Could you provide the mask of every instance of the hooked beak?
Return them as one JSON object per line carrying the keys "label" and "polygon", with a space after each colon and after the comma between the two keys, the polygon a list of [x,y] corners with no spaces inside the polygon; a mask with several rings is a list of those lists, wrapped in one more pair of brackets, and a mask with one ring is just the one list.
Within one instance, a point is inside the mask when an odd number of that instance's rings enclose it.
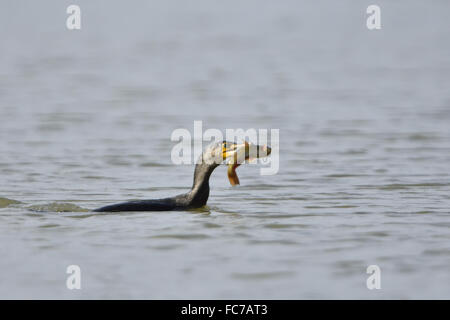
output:
{"label": "hooked beak", "polygon": [[232,158],[236,157],[239,145],[235,143],[231,142],[224,141],[222,147],[222,159],[225,160],[234,159]]}

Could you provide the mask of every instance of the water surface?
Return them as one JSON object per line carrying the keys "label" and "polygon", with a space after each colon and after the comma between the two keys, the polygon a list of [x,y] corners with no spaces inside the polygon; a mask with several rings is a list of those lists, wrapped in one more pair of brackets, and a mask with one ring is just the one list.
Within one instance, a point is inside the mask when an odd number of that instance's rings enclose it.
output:
{"label": "water surface", "polygon": [[[241,1],[183,3],[178,1],[123,3],[79,0],[82,11],[82,31],[67,31],[65,25],[67,1],[9,1],[0,5],[0,298],[204,298],[302,299],[333,298],[450,298],[450,44],[449,2],[443,1],[378,1],[382,9],[382,30],[370,32],[365,26],[366,1],[285,1],[281,2]],[[166,197],[187,191],[192,184],[193,166],[174,166],[170,161],[172,131],[177,128],[193,129],[193,120],[202,120],[205,128],[280,128],[280,172],[273,176],[260,176],[258,166],[239,167],[241,187],[229,187],[224,166],[213,173],[208,207],[190,212],[92,214],[92,208],[124,200]],[[82,269],[82,290],[66,289],[66,268],[73,263]],[[366,267],[375,264],[382,269],[382,290],[366,289]]]}

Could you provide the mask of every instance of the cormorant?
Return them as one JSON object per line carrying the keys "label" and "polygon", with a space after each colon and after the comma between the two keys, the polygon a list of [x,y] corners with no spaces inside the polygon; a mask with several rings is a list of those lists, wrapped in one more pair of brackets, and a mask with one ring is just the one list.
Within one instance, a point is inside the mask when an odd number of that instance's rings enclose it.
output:
{"label": "cormorant", "polygon": [[270,147],[266,146],[257,146],[246,142],[243,144],[238,144],[231,142],[225,141],[209,145],[199,158],[195,167],[193,186],[189,192],[169,198],[146,200],[131,201],[105,206],[92,211],[97,212],[143,211],[158,211],[181,210],[200,208],[206,204],[209,196],[209,178],[214,169],[226,160],[229,160],[228,177],[230,182],[233,186],[239,183],[235,170],[243,161],[255,158],[264,157],[269,155],[271,151]]}

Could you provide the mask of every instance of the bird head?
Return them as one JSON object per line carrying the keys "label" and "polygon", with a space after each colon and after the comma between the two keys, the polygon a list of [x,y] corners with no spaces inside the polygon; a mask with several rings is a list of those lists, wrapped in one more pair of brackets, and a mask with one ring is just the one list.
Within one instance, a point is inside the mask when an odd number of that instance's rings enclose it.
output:
{"label": "bird head", "polygon": [[224,163],[228,165],[228,178],[231,185],[239,185],[240,182],[236,173],[236,168],[242,164],[259,158],[267,157],[271,152],[271,148],[266,145],[261,146],[250,143],[246,141],[243,143],[237,143],[224,140],[220,143],[215,143],[207,147],[201,158],[203,162],[209,165],[217,166]]}

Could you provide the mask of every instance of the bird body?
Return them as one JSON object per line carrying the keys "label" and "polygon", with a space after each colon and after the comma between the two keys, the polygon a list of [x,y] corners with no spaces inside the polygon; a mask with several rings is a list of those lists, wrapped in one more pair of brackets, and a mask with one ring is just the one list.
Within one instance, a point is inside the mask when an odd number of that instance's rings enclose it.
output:
{"label": "bird body", "polygon": [[[206,205],[209,195],[209,180],[210,176],[216,167],[226,159],[232,159],[233,173],[235,175],[234,171],[236,167],[233,159],[237,157],[237,153],[241,151],[242,147],[248,149],[248,144],[246,141],[245,145],[238,145],[234,143],[223,141],[224,142],[214,144],[208,147],[199,158],[195,167],[193,185],[189,192],[172,197],[159,199],[143,200],[132,201],[109,205],[93,210],[95,212],[111,212],[134,211],[161,211],[182,210],[198,208]],[[270,148],[267,147],[268,154],[270,154]],[[239,181],[236,174],[237,185]],[[232,182],[229,171],[229,177]]]}

